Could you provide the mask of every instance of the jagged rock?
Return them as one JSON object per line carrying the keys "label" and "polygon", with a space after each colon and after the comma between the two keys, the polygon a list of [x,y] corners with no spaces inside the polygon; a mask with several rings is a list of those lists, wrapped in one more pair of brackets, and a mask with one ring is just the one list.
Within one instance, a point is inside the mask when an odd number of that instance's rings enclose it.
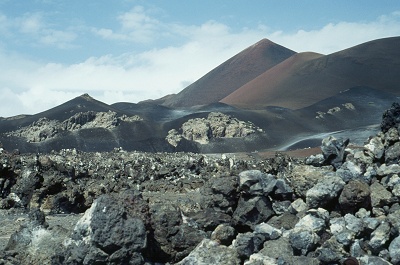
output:
{"label": "jagged rock", "polygon": [[[360,165],[357,164],[352,161],[345,161],[339,169],[337,170],[336,175],[342,178],[346,183],[350,181],[351,180],[358,179],[362,179],[363,181],[363,170]],[[367,182],[369,182],[368,179]]]}
{"label": "jagged rock", "polygon": [[377,136],[370,138],[367,144],[363,146],[368,150],[368,151],[372,153],[375,158],[375,159],[380,160],[383,156],[385,152],[385,147],[382,138],[378,136]]}
{"label": "jagged rock", "polygon": [[320,234],[325,230],[329,217],[329,213],[325,210],[321,208],[317,209],[319,210],[309,210],[307,215],[306,215],[298,221],[298,222],[295,226],[295,228],[302,228],[307,229],[315,233]]}
{"label": "jagged rock", "polygon": [[[81,263],[88,264],[97,264],[102,263],[115,264],[143,264],[144,260],[141,254],[147,245],[146,234],[146,230],[143,222],[139,217],[132,214],[123,202],[118,201],[108,195],[103,195],[93,202],[92,206],[86,211],[84,216],[79,220],[75,227],[70,239],[66,244],[65,264],[77,264]],[[136,262],[132,263],[132,259]]]}
{"label": "jagged rock", "polygon": [[275,201],[272,203],[272,207],[275,213],[275,214],[280,215],[284,213],[288,210],[291,205],[291,201],[287,200],[285,201]]}
{"label": "jagged rock", "polygon": [[[343,217],[339,217],[337,218],[331,218],[330,221],[330,231],[335,237],[337,241],[345,246],[347,246],[351,245],[355,238],[357,231],[352,230],[347,227],[349,225],[348,221],[352,222],[352,219],[348,218],[347,223],[345,218]],[[353,226],[351,222],[350,224],[350,228],[355,226]]]}
{"label": "jagged rock", "polygon": [[211,236],[211,240],[213,240],[223,245],[229,246],[232,242],[232,241],[236,236],[237,233],[235,229],[231,226],[224,224],[219,224],[212,233]]}
{"label": "jagged rock", "polygon": [[279,229],[277,229],[270,225],[266,223],[262,223],[257,225],[254,227],[254,234],[263,239],[261,240],[264,242],[267,240],[274,240],[278,238],[282,235],[282,231]]}
{"label": "jagged rock", "polygon": [[320,238],[317,234],[310,229],[306,227],[296,227],[290,231],[289,237],[290,243],[294,251],[298,253],[300,255],[304,255],[304,256],[309,252],[313,250],[317,247],[317,243],[319,242]]}
{"label": "jagged rock", "polygon": [[339,201],[340,207],[343,213],[355,213],[358,209],[362,208],[369,209],[371,208],[371,201],[369,185],[364,182],[357,180],[353,180],[345,185],[339,197]]}
{"label": "jagged rock", "polygon": [[244,262],[244,265],[278,265],[277,261],[273,258],[266,256],[260,253],[254,253],[256,254],[252,254],[249,258],[249,260]]}
{"label": "jagged rock", "polygon": [[385,150],[389,147],[395,143],[399,141],[399,132],[397,128],[396,127],[392,127],[386,132],[385,132],[383,137],[384,139]]}
{"label": "jagged rock", "polygon": [[51,264],[51,260],[53,256],[62,251],[62,244],[63,236],[66,236],[65,232],[61,229],[56,229],[53,231],[48,230],[48,225],[46,221],[45,216],[42,212],[37,209],[33,209],[29,214],[29,220],[21,225],[20,229],[11,236],[5,250],[9,255],[17,258],[19,264]]}
{"label": "jagged rock", "polygon": [[207,239],[203,239],[190,254],[181,261],[175,264],[180,265],[189,265],[212,264],[218,264],[237,265],[241,264],[241,262],[236,251],[234,249],[221,245],[214,241]]}
{"label": "jagged rock", "polygon": [[272,203],[268,197],[260,196],[246,196],[242,195],[239,200],[237,207],[233,215],[233,220],[235,225],[251,227],[266,221],[274,214],[272,207]]}
{"label": "jagged rock", "polygon": [[390,201],[392,197],[392,195],[389,191],[385,189],[385,187],[378,182],[374,182],[370,187],[371,193],[371,201],[372,207],[381,207],[388,204]]}
{"label": "jagged rock", "polygon": [[301,198],[305,198],[307,191],[311,188],[321,179],[327,174],[331,173],[330,168],[317,168],[312,166],[304,165],[295,165],[292,170],[288,174],[287,178],[290,179],[294,193]]}
{"label": "jagged rock", "polygon": [[194,213],[188,213],[187,216],[188,217],[196,223],[196,226],[205,231],[210,231],[214,230],[217,226],[221,224],[230,223],[232,218],[231,217],[231,216],[222,212],[213,210],[213,209],[208,208],[201,211]]}
{"label": "jagged rock", "polygon": [[368,255],[359,258],[361,264],[365,264],[382,265],[391,265],[393,264],[389,262],[380,257],[374,256],[366,256]]}
{"label": "jagged rock", "polygon": [[386,133],[389,129],[394,128],[398,129],[400,122],[400,104],[398,103],[393,103],[390,109],[386,110],[383,115],[382,117],[381,128],[382,132]]}
{"label": "jagged rock", "polygon": [[340,177],[334,176],[326,176],[321,180],[313,187],[307,191],[306,196],[306,202],[310,208],[319,207],[323,207],[328,204],[334,199],[338,197],[343,188],[345,183]]}
{"label": "jagged rock", "polygon": [[299,198],[292,202],[288,210],[293,214],[297,214],[303,212],[305,212],[308,208],[307,204],[300,198]]}
{"label": "jagged rock", "polygon": [[267,175],[258,170],[250,170],[248,171],[244,171],[239,174],[239,188],[242,193],[256,196],[259,195],[268,196],[270,192],[272,192],[277,182],[276,178],[271,175]]}
{"label": "jagged rock", "polygon": [[315,155],[312,155],[306,158],[305,163],[307,165],[319,166],[323,165],[323,164],[325,160],[323,154],[319,154]]}
{"label": "jagged rock", "polygon": [[229,177],[211,178],[200,190],[201,195],[202,193],[201,204],[206,208],[210,208],[218,210],[223,212],[232,214],[234,209],[237,207],[237,200],[239,196],[239,187],[238,178],[234,176],[227,176]]}
{"label": "jagged rock", "polygon": [[338,242],[337,241],[335,237],[331,237],[331,238],[324,242],[321,247],[317,248],[315,252],[319,261],[323,264],[334,264],[340,262],[341,259],[347,254],[342,245]]}
{"label": "jagged rock", "polygon": [[368,244],[372,252],[372,253],[377,254],[384,248],[390,237],[390,224],[386,222],[382,222],[377,228],[376,230],[372,232],[371,237],[369,244]]}
{"label": "jagged rock", "polygon": [[150,239],[151,244],[154,248],[149,250],[149,256],[156,257],[156,262],[166,262],[170,260],[175,262],[181,260],[189,254],[207,235],[204,231],[200,230],[197,226],[185,218],[178,206],[170,202],[164,202],[160,202],[150,205],[151,221],[151,226],[153,235]]}
{"label": "jagged rock", "polygon": [[377,174],[380,176],[384,176],[394,174],[399,174],[400,172],[400,165],[398,164],[394,164],[390,165],[382,164],[377,170]]}
{"label": "jagged rock", "polygon": [[387,218],[393,228],[396,232],[396,233],[400,233],[400,210],[395,210],[387,215]]}
{"label": "jagged rock", "polygon": [[293,189],[290,185],[287,180],[279,178],[279,179],[276,180],[275,189],[273,195],[272,195],[274,199],[283,200],[292,200],[293,194]]}
{"label": "jagged rock", "polygon": [[248,259],[251,255],[251,254],[256,253],[262,248],[262,244],[263,244],[265,240],[262,240],[262,238],[253,233],[249,232],[245,233],[239,233],[236,238],[232,243],[232,248],[236,250],[239,256],[242,260]]}
{"label": "jagged rock", "polygon": [[336,168],[339,168],[343,162],[344,159],[345,149],[349,143],[349,139],[344,140],[342,139],[337,139],[333,136],[329,136],[329,137],[323,139],[321,148],[325,161],[326,164],[332,165]]}
{"label": "jagged rock", "polygon": [[269,219],[267,223],[272,226],[278,229],[287,230],[289,230],[293,228],[297,223],[299,219],[297,216],[288,212],[286,212],[281,215],[277,216],[273,216]]}
{"label": "jagged rock", "polygon": [[351,214],[346,214],[344,217],[345,225],[346,229],[347,229],[355,233],[356,237],[357,236],[362,233],[364,229],[362,220]]}
{"label": "jagged rock", "polygon": [[397,164],[399,163],[400,155],[400,142],[397,142],[393,144],[393,145],[386,149],[385,154],[385,163],[388,165],[393,164]]}
{"label": "jagged rock", "polygon": [[281,237],[276,240],[269,240],[265,242],[263,247],[260,251],[259,253],[265,256],[270,257],[274,259],[279,263],[281,264],[285,264],[284,262],[288,263],[289,264],[295,264],[293,263],[292,262],[294,257],[293,250],[290,243],[288,238]]}
{"label": "jagged rock", "polygon": [[392,241],[389,246],[389,251],[391,262],[391,263],[396,264],[398,264],[400,261],[400,236],[399,236],[392,240]]}

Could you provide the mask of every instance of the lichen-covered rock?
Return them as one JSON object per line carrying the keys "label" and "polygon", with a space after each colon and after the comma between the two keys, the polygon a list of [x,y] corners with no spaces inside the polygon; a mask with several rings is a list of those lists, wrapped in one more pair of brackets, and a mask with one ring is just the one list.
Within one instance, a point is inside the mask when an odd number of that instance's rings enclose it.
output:
{"label": "lichen-covered rock", "polygon": [[372,207],[381,207],[388,204],[390,201],[392,197],[392,194],[382,185],[378,182],[374,182],[370,187],[371,193],[371,201]]}
{"label": "lichen-covered rock", "polygon": [[310,208],[323,207],[331,202],[332,200],[337,198],[344,187],[345,183],[340,177],[334,176],[326,176],[321,180],[313,187],[307,191],[306,196],[306,202]]}
{"label": "lichen-covered rock", "polygon": [[223,245],[229,246],[232,242],[232,241],[236,236],[237,232],[234,227],[224,224],[219,224],[212,233],[211,236],[211,240],[213,240]]}
{"label": "lichen-covered rock", "polygon": [[369,244],[370,250],[371,248],[372,253],[377,254],[384,248],[390,237],[390,224],[387,222],[382,222],[377,228],[374,232],[371,233],[371,237],[368,246]]}
{"label": "lichen-covered rock", "polygon": [[390,244],[388,249],[389,249],[390,258],[392,263],[394,264],[398,264],[400,261],[400,236],[399,236],[394,239],[393,240]]}
{"label": "lichen-covered rock", "polygon": [[244,137],[257,132],[262,132],[262,130],[250,122],[241,121],[228,115],[218,112],[212,112],[208,114],[207,118],[199,118],[191,119],[182,124],[179,135],[177,130],[170,130],[166,138],[171,145],[176,147],[181,139],[180,137],[203,144],[207,144],[212,138],[231,138]]}
{"label": "lichen-covered rock", "polygon": [[179,265],[191,265],[212,264],[216,264],[237,265],[241,264],[241,262],[236,251],[234,249],[221,245],[214,241],[207,239],[203,239],[190,254],[181,261],[176,264]]}
{"label": "lichen-covered rock", "polygon": [[319,242],[320,238],[317,234],[310,229],[306,227],[295,227],[294,229],[290,231],[289,237],[290,243],[294,251],[299,255],[304,255],[304,256],[309,252],[313,250],[317,247],[317,243]]}
{"label": "lichen-covered rock", "polygon": [[62,132],[70,131],[74,131],[82,129],[95,128],[102,128],[111,129],[119,125],[121,121],[132,122],[141,120],[143,119],[136,115],[129,117],[125,115],[118,116],[116,112],[110,111],[104,112],[87,111],[89,112],[80,112],[63,121],[51,120],[45,117],[38,120],[27,126],[11,132],[6,133],[9,136],[13,136],[25,138],[29,142],[41,142],[55,137]]}
{"label": "lichen-covered rock", "polygon": [[[107,195],[103,195],[96,200],[81,219],[77,223],[72,234],[70,239],[65,242],[67,248],[65,256],[65,264],[102,264],[143,264],[144,260],[142,256],[142,251],[146,248],[147,242],[147,233],[142,219],[138,216],[132,215],[128,208],[123,207],[124,202],[120,202]],[[137,262],[131,263],[132,257]]]}
{"label": "lichen-covered rock", "polygon": [[400,142],[396,142],[388,148],[386,149],[385,154],[385,163],[388,165],[393,164],[397,164],[399,163],[400,155]]}
{"label": "lichen-covered rock", "polygon": [[305,165],[294,165],[292,170],[287,174],[287,178],[290,179],[294,193],[301,198],[305,198],[307,191],[311,188],[321,179],[326,175],[332,172],[330,168],[317,168],[313,166]]}

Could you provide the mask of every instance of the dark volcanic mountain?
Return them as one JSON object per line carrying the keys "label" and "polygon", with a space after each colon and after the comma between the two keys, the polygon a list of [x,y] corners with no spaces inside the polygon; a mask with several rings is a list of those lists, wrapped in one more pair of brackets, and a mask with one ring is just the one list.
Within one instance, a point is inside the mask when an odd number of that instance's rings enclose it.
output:
{"label": "dark volcanic mountain", "polygon": [[334,95],[354,86],[367,86],[400,96],[400,76],[399,72],[400,66],[400,36],[372,41],[338,52],[325,56],[320,56],[313,54],[297,54],[260,75],[220,101],[224,103],[244,107],[279,106],[294,109],[302,108]]}
{"label": "dark volcanic mountain", "polygon": [[272,42],[266,39],[264,39],[244,50],[227,61],[220,65],[192,84],[187,87],[176,95],[166,98],[163,105],[173,107],[188,107],[198,105],[202,105],[217,102],[262,73],[295,54],[295,52]]}

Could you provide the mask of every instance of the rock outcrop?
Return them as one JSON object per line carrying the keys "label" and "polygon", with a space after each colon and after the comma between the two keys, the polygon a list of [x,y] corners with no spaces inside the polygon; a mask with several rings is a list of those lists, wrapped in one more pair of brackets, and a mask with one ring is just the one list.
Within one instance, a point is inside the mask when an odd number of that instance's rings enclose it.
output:
{"label": "rock outcrop", "polygon": [[[332,142],[332,138],[324,140],[323,154],[302,160],[278,154],[273,158],[261,160],[238,159],[234,157],[185,153],[150,153],[128,152],[119,149],[109,153],[84,153],[71,150],[33,155],[2,152],[0,156],[0,207],[9,213],[7,221],[15,213],[30,214],[14,233],[10,233],[5,249],[1,252],[0,264],[245,264],[249,265],[264,264],[400,264],[400,165],[392,151],[400,142],[396,113],[397,104],[383,118],[391,117],[380,133],[370,138],[362,148],[348,148],[346,142]],[[61,212],[64,219],[75,217],[73,226],[54,225],[53,221]],[[6,237],[4,229],[11,221],[0,226],[0,240]]]}
{"label": "rock outcrop", "polygon": [[242,121],[228,115],[218,112],[212,112],[205,118],[199,118],[191,119],[182,124],[179,132],[174,129],[170,130],[166,138],[167,141],[172,145],[176,147],[182,138],[202,144],[207,144],[212,138],[231,138],[244,137],[257,132],[262,132],[262,130],[250,122]]}
{"label": "rock outcrop", "polygon": [[132,122],[142,120],[138,115],[130,116],[123,115],[118,117],[116,112],[109,111],[107,112],[98,112],[90,111],[88,112],[80,112],[63,121],[54,120],[50,120],[44,117],[34,122],[30,125],[17,130],[7,133],[8,136],[13,136],[25,138],[27,142],[41,142],[50,139],[63,132],[68,131],[74,131],[82,129],[99,128],[111,129],[119,125],[121,121],[128,122]]}

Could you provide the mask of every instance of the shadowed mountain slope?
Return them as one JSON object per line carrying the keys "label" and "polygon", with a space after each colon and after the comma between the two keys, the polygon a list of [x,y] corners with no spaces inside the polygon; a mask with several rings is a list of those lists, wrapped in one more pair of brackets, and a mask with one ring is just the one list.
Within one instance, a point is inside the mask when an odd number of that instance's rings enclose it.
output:
{"label": "shadowed mountain slope", "polygon": [[223,63],[189,86],[176,95],[171,96],[166,98],[163,105],[173,107],[184,107],[207,104],[217,102],[262,73],[293,55],[295,52],[272,42],[266,39],[264,39],[244,50],[230,59]]}
{"label": "shadowed mountain slope", "polygon": [[334,95],[351,87],[358,86],[367,86],[396,95],[400,95],[400,76],[398,72],[400,68],[400,37],[394,37],[369,42],[338,52],[325,56],[308,53],[297,54],[260,75],[220,101],[224,103],[249,108],[271,106],[279,106],[294,109],[302,108]]}
{"label": "shadowed mountain slope", "polygon": [[0,133],[6,132],[11,128],[21,127],[26,126],[39,119],[45,117],[52,120],[57,120],[61,121],[66,119],[72,116],[77,113],[82,112],[92,111],[101,112],[106,112],[110,110],[121,114],[121,111],[111,106],[104,103],[93,98],[87,94],[82,94],[84,95],[79,96],[60,105],[45,111],[32,115],[22,115],[14,117],[7,118],[0,120]]}

